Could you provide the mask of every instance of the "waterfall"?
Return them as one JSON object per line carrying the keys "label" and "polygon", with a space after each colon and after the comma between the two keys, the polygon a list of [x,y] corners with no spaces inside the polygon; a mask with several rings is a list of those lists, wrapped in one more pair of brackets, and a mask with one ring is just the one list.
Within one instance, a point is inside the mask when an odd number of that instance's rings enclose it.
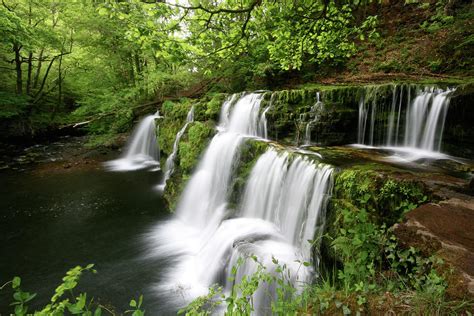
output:
{"label": "waterfall", "polygon": [[364,98],[364,96],[361,96],[359,103],[359,111],[358,132],[358,143],[361,144],[365,144],[365,137],[367,120],[368,112]]}
{"label": "waterfall", "polygon": [[[164,296],[177,306],[182,306],[201,295],[205,295],[212,284],[220,283],[228,294],[234,283],[239,281],[245,275],[257,271],[259,264],[249,259],[239,266],[234,281],[229,279],[238,259],[252,255],[271,272],[277,273],[273,257],[290,270],[294,287],[310,280],[313,270],[300,262],[311,261],[309,240],[322,231],[318,227],[323,224],[326,197],[331,188],[331,168],[299,155],[293,157],[270,148],[257,161],[251,172],[239,204],[233,209],[229,208],[228,203],[236,166],[239,160],[240,147],[248,138],[261,138],[265,130],[261,126],[263,112],[260,116],[261,94],[252,93],[239,96],[233,96],[223,103],[217,134],[212,139],[195,171],[186,186],[178,204],[174,219],[155,227],[147,236],[150,257],[161,257],[174,262],[156,288],[158,295]],[[258,314],[270,307],[267,291],[275,294],[275,285],[266,285],[253,296],[254,307]]]}
{"label": "waterfall", "polygon": [[263,138],[268,139],[268,127],[266,115],[268,111],[272,108],[275,96],[276,96],[276,93],[272,93],[269,104],[263,111],[260,118],[259,123],[259,133]]}
{"label": "waterfall", "polygon": [[396,90],[396,86],[393,87],[392,97],[392,101],[391,108],[389,116],[388,130],[386,143],[389,144],[391,143],[392,139],[393,132],[394,126],[395,114],[395,110],[397,97]]}
{"label": "waterfall", "polygon": [[216,210],[221,209],[226,203],[228,196],[231,177],[237,159],[240,146],[246,138],[258,136],[258,126],[260,105],[262,98],[262,94],[247,94],[235,102],[230,112],[230,107],[233,97],[225,103],[222,109],[219,127],[220,131],[211,141],[181,197],[177,209],[177,216],[184,221],[203,228],[214,217],[219,218],[225,214],[218,214]]}
{"label": "waterfall", "polygon": [[156,114],[147,116],[142,119],[134,130],[125,148],[125,151],[119,159],[109,161],[104,164],[107,169],[113,171],[128,171],[149,168],[154,168],[151,170],[158,170],[159,166],[159,149],[156,135],[157,131],[155,120],[160,117],[158,111]]}
{"label": "waterfall", "polygon": [[328,190],[332,168],[323,164],[316,164],[309,159],[298,156],[291,160],[287,153],[278,154],[274,149],[270,148],[267,152],[260,157],[251,172],[245,192],[242,200],[240,213],[244,217],[254,217],[263,219],[276,224],[286,240],[303,251],[305,260],[310,260],[308,240],[312,240],[315,234],[316,224],[324,218],[325,200]]}
{"label": "waterfall", "polygon": [[[393,86],[390,104],[378,102],[377,90],[370,99],[366,96],[373,91],[367,91],[366,95],[361,97],[359,104],[358,137],[358,143],[373,146],[404,147],[427,152],[440,152],[442,136],[451,93],[455,90],[429,87],[415,89],[412,87]],[[412,100],[412,90],[416,91]],[[368,120],[370,125],[367,132]],[[403,90],[407,90],[406,97]]]}
{"label": "waterfall", "polygon": [[305,145],[311,145],[311,127],[317,122],[319,118],[319,113],[317,112],[322,110],[323,104],[320,100],[320,94],[321,93],[317,92],[317,101],[314,106],[311,107],[310,116],[312,115],[315,117],[307,123],[305,129],[305,142],[304,140]]}
{"label": "waterfall", "polygon": [[175,140],[173,144],[173,148],[172,152],[168,157],[165,164],[165,168],[162,183],[158,185],[158,190],[163,191],[166,185],[166,183],[174,172],[175,162],[178,153],[179,143],[189,124],[194,121],[194,107],[193,105],[187,115],[186,121],[184,125],[178,132],[176,135]]}

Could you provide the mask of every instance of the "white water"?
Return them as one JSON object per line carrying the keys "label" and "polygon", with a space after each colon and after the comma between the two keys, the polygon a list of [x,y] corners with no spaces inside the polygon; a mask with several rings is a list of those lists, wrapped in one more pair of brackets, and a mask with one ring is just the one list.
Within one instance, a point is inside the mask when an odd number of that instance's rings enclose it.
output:
{"label": "white water", "polygon": [[[175,261],[156,288],[158,295],[165,295],[177,306],[183,306],[200,295],[206,294],[210,286],[219,282],[228,293],[233,285],[229,280],[232,268],[240,257],[252,254],[271,272],[277,267],[272,263],[272,257],[276,257],[282,265],[286,264],[292,275],[292,283],[309,282],[312,270],[298,262],[311,260],[309,244],[305,241],[313,238],[318,228],[323,222],[326,197],[330,187],[331,168],[314,162],[307,158],[297,157],[291,160],[286,153],[279,154],[271,148],[259,158],[251,173],[237,213],[241,218],[229,218],[235,212],[227,207],[235,167],[239,163],[240,146],[248,139],[262,136],[260,109],[262,94],[246,94],[238,99],[234,96],[223,104],[218,132],[209,145],[184,191],[179,202],[174,219],[153,229],[147,237],[150,257],[163,257]],[[258,315],[270,306],[267,292],[275,294],[274,286],[269,285],[257,291],[252,299]],[[236,283],[245,275],[256,271],[258,265],[248,258],[237,270]]]}
{"label": "white water", "polygon": [[[379,146],[395,148],[404,147],[403,153],[411,150],[419,156],[420,152],[433,153],[440,152],[445,119],[449,105],[451,89],[444,90],[435,88],[416,89],[412,87],[393,86],[392,101],[389,105],[378,104],[376,95],[368,105],[363,96],[359,104],[358,143],[371,146]],[[368,120],[370,125],[367,133]]]}
{"label": "white water", "polygon": [[263,138],[268,139],[268,127],[266,115],[268,111],[272,108],[276,94],[277,93],[272,93],[269,104],[263,111],[260,118],[259,123],[259,133]]}
{"label": "white water", "polygon": [[165,187],[167,182],[173,173],[174,172],[175,162],[178,153],[179,143],[189,124],[194,121],[194,107],[193,105],[187,115],[186,121],[184,125],[178,132],[175,138],[173,145],[173,150],[166,160],[164,174],[163,178],[162,183],[158,185],[158,190],[163,191]]}
{"label": "white water", "polygon": [[310,259],[310,249],[308,241],[313,239],[318,223],[324,219],[325,199],[328,191],[332,169],[326,165],[314,163],[309,159],[298,156],[291,160],[286,152],[279,154],[271,148],[260,157],[252,170],[243,198],[241,206],[241,216],[246,217],[254,217],[264,219],[275,224],[288,242],[302,250],[305,261]]}
{"label": "white water", "polygon": [[314,118],[308,122],[305,128],[305,137],[304,144],[306,145],[310,145],[311,143],[311,136],[312,126],[318,121],[319,117],[319,111],[321,111],[323,106],[323,104],[320,100],[320,94],[321,93],[317,92],[317,102],[313,105],[315,106],[311,107],[310,116],[313,116]]}
{"label": "white water", "polygon": [[154,115],[149,115],[142,119],[133,132],[125,148],[125,151],[119,159],[109,161],[104,164],[107,169],[113,171],[126,171],[137,170],[146,168],[150,168],[154,171],[159,169],[159,149],[156,136],[157,130],[155,120],[160,117],[158,112]]}

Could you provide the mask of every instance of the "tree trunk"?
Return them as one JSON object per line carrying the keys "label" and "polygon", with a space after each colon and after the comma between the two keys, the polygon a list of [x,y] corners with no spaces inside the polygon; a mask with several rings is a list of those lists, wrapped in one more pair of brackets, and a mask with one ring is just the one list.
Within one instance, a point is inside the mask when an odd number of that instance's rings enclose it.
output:
{"label": "tree trunk", "polygon": [[15,54],[15,59],[16,79],[16,94],[21,95],[23,91],[22,88],[22,76],[21,57],[20,53],[21,49],[21,46],[16,43],[13,45],[13,49]]}
{"label": "tree trunk", "polygon": [[33,88],[36,89],[38,84],[40,74],[42,65],[42,61],[44,50],[44,48],[42,48],[39,54],[37,67],[35,75],[33,84]]}
{"label": "tree trunk", "polygon": [[62,54],[59,58],[58,69],[58,99],[57,103],[54,107],[52,113],[51,119],[54,120],[55,117],[58,109],[61,106],[62,102],[62,61],[63,57]]}
{"label": "tree trunk", "polygon": [[135,76],[133,64],[132,61],[133,63],[133,57],[130,53],[129,58],[130,58],[129,65],[130,65],[129,68],[129,78],[131,83],[135,83]]}
{"label": "tree trunk", "polygon": [[33,54],[31,51],[28,56],[28,60],[27,63],[28,65],[27,74],[26,92],[29,96],[31,93],[31,88],[32,70],[32,60]]}
{"label": "tree trunk", "polygon": [[142,72],[141,66],[140,63],[139,55],[137,54],[136,53],[134,57],[135,63],[136,71],[138,78],[139,78]]}
{"label": "tree trunk", "polygon": [[43,77],[40,88],[39,89],[36,93],[34,99],[33,104],[37,103],[40,99],[41,99],[43,90],[48,76],[52,66],[56,59],[63,56],[64,55],[70,54],[70,52],[66,52],[55,56],[52,58],[46,70],[46,72],[44,76]]}

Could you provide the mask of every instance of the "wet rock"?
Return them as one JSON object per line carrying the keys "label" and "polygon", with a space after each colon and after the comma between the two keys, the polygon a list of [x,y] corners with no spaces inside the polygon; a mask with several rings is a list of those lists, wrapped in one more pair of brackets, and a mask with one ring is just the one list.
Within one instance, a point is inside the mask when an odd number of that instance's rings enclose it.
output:
{"label": "wet rock", "polygon": [[95,158],[101,155],[100,151],[97,149],[93,149],[95,150],[91,150],[82,155],[82,158],[86,159],[89,158]]}
{"label": "wet rock", "polygon": [[431,203],[423,205],[406,214],[406,222],[396,226],[395,232],[401,243],[406,246],[412,246],[420,250],[423,254],[428,255],[437,254],[442,258],[451,266],[455,268],[450,280],[448,289],[454,297],[461,297],[468,294],[474,297],[474,236],[473,232],[474,224],[474,198],[466,196],[464,200],[456,199],[451,199],[437,204]]}

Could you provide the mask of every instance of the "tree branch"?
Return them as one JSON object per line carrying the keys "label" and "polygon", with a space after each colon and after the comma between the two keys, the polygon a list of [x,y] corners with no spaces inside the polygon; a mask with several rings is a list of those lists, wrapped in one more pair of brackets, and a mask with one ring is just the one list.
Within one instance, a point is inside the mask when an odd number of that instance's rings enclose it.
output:
{"label": "tree branch", "polygon": [[178,4],[166,3],[169,5],[183,9],[188,10],[201,10],[205,12],[209,13],[212,15],[222,13],[231,13],[235,14],[251,12],[257,5],[261,4],[262,0],[254,0],[250,5],[249,7],[240,9],[218,8],[215,10],[208,8],[205,7],[201,4],[200,4],[196,6],[185,6]]}
{"label": "tree branch", "polygon": [[13,12],[15,11],[8,6],[6,4],[4,0],[2,0],[2,4],[8,11]]}
{"label": "tree branch", "polygon": [[47,69],[42,81],[41,85],[38,91],[34,97],[34,99],[33,104],[37,103],[41,98],[41,95],[45,85],[47,77],[48,77],[50,70],[55,60],[60,57],[72,53],[70,52],[66,52],[62,53],[53,57],[50,62]]}

